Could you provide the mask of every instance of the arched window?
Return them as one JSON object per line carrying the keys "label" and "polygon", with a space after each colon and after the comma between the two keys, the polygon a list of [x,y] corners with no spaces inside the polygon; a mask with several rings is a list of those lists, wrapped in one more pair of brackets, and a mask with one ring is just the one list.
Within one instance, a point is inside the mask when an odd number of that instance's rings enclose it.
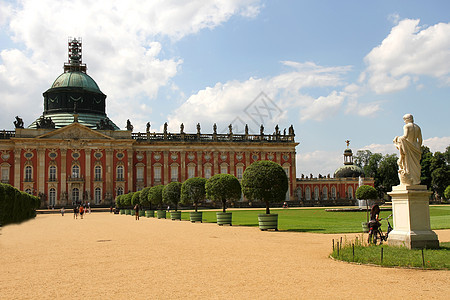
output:
{"label": "arched window", "polygon": [[172,165],[171,168],[171,181],[174,182],[178,181],[178,165]]}
{"label": "arched window", "polygon": [[243,166],[237,166],[236,169],[236,176],[238,180],[242,180],[243,176],[244,168]]}
{"label": "arched window", "polygon": [[72,178],[80,178],[80,167],[77,165],[73,165],[72,168]]}
{"label": "arched window", "polygon": [[49,181],[56,181],[56,175],[57,171],[56,166],[53,166],[53,165],[49,167]]}
{"label": "arched window", "polygon": [[102,167],[100,165],[96,165],[94,169],[94,177],[96,181],[98,181],[102,180]]}
{"label": "arched window", "polygon": [[72,200],[74,203],[78,203],[80,199],[79,196],[79,189],[77,188],[73,188],[72,191]]}
{"label": "arched window", "polygon": [[227,164],[222,164],[220,168],[220,173],[223,174],[227,174],[228,172],[228,168]]}
{"label": "arched window", "polygon": [[206,179],[212,178],[211,177],[212,173],[211,170],[211,166],[205,166],[204,173],[206,174],[204,174]]}
{"label": "arched window", "polygon": [[96,205],[100,204],[101,200],[101,188],[97,187],[96,189],[95,187],[94,194],[94,199]]}
{"label": "arched window", "polygon": [[305,192],[305,198],[307,201],[311,200],[311,195],[310,188],[308,187],[306,187]]}
{"label": "arched window", "polygon": [[348,188],[348,197],[349,199],[353,199],[353,189],[350,185]]}
{"label": "arched window", "polygon": [[328,200],[328,190],[326,186],[322,188],[324,189],[323,190],[322,194],[323,196],[323,200]]}
{"label": "arched window", "polygon": [[56,203],[56,190],[53,188],[52,187],[49,191],[49,204],[50,206],[54,206]]}
{"label": "arched window", "polygon": [[122,165],[118,165],[120,166],[117,166],[117,180],[120,181],[124,180],[124,167]]}
{"label": "arched window", "polygon": [[188,168],[188,179],[191,178],[195,177],[195,165],[189,165]]}
{"label": "arched window", "polygon": [[32,167],[30,166],[26,166],[25,169],[25,181],[32,181]]}
{"label": "arched window", "polygon": [[153,167],[154,175],[154,181],[157,182],[161,182],[161,166],[155,166]]}
{"label": "arched window", "polygon": [[299,187],[297,190],[297,192],[298,200],[302,200],[302,189]]}
{"label": "arched window", "polygon": [[336,199],[336,188],[333,186],[331,189],[331,197],[334,199]]}
{"label": "arched window", "polygon": [[320,188],[316,187],[314,189],[314,200],[318,201],[319,199],[319,189]]}
{"label": "arched window", "polygon": [[122,187],[118,187],[117,192],[117,196],[122,195],[123,195],[123,191],[124,191]]}

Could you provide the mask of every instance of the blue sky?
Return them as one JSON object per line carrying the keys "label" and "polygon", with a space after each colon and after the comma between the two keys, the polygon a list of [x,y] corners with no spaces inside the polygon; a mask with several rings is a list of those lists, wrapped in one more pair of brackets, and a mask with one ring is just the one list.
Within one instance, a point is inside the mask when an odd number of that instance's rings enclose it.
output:
{"label": "blue sky", "polygon": [[[353,151],[364,149],[384,153],[396,153],[391,140],[402,133],[402,115],[412,113],[422,130],[425,143],[433,151],[443,151],[450,143],[448,121],[450,86],[450,3],[446,1],[237,1],[97,1],[93,4],[82,1],[0,1],[0,128],[12,129],[14,116],[20,115],[28,126],[43,110],[42,94],[62,71],[62,65],[67,59],[67,37],[72,36],[83,38],[83,61],[88,65],[88,74],[94,78],[107,97],[107,114],[119,127],[124,128],[127,119],[131,119],[136,131],[145,131],[145,122],[152,122],[152,130],[159,131],[167,120],[171,131],[179,131],[180,122],[184,123],[186,131],[195,132],[195,126],[200,121],[203,132],[212,132],[212,124],[216,122],[220,131],[227,130],[230,123],[238,126],[237,120],[249,124],[252,131],[259,132],[259,123],[263,121],[266,133],[271,133],[276,123],[283,129],[293,124],[299,144],[297,148],[297,174],[329,174],[341,165],[345,141],[350,138]],[[249,112],[260,104],[262,92],[277,110],[255,123]]]}

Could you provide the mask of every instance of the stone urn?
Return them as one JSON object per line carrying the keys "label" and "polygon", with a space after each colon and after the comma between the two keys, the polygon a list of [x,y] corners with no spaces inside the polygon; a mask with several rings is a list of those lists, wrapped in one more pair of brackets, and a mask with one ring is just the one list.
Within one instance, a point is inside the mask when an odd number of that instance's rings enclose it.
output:
{"label": "stone urn", "polygon": [[158,210],[157,213],[157,219],[166,219],[166,211],[164,210]]}
{"label": "stone urn", "polygon": [[173,211],[169,214],[171,214],[171,220],[181,220],[181,211]]}
{"label": "stone urn", "polygon": [[273,229],[276,231],[278,231],[278,214],[258,214],[258,221],[260,230],[264,231],[269,229]]}
{"label": "stone urn", "polygon": [[154,215],[154,210],[146,210],[145,213],[145,217],[149,218],[152,217],[153,219]]}
{"label": "stone urn", "polygon": [[191,212],[190,215],[190,221],[193,223],[197,222],[201,222],[202,224],[202,212]]}
{"label": "stone urn", "polygon": [[220,226],[224,225],[228,225],[232,226],[232,213],[230,212],[217,212],[216,215],[217,220],[217,224]]}

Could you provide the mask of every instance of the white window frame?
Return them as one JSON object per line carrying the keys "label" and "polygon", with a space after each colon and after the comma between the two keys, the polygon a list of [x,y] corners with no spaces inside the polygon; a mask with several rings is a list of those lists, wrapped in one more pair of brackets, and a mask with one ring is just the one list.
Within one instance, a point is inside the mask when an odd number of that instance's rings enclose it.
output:
{"label": "white window frame", "polygon": [[158,181],[160,182],[162,178],[161,175],[161,166],[155,166],[153,167],[154,175],[154,181]]}
{"label": "white window frame", "polygon": [[94,191],[94,202],[96,205],[100,204],[101,200],[102,190],[100,187],[96,187]]}
{"label": "white window frame", "polygon": [[49,191],[49,205],[52,206],[56,205],[56,189],[54,188],[50,188]]}
{"label": "white window frame", "polygon": [[102,179],[102,166],[98,165],[97,164],[94,168],[94,177],[96,181],[101,181]]}
{"label": "white window frame", "polygon": [[171,176],[170,175],[171,181],[171,182],[175,182],[178,181],[178,166],[171,166],[170,170]]}
{"label": "white window frame", "polygon": [[124,167],[123,165],[119,165],[116,167],[117,179],[119,181],[124,180]]}
{"label": "white window frame", "polygon": [[325,186],[324,185],[322,192],[323,201],[324,200],[328,200],[328,188]]}
{"label": "white window frame", "polygon": [[195,176],[195,166],[188,166],[188,179],[190,178],[194,178]]}
{"label": "white window frame", "polygon": [[33,180],[33,175],[32,177],[33,171],[33,170],[32,166],[28,166],[30,165],[26,166],[25,167],[24,173],[25,171],[24,181],[28,181],[28,182]]}

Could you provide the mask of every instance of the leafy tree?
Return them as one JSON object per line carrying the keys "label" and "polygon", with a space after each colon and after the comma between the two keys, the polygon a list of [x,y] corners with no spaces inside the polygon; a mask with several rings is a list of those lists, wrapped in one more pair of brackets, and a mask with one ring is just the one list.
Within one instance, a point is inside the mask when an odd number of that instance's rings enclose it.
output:
{"label": "leafy tree", "polygon": [[386,154],[382,159],[379,164],[378,172],[381,181],[378,187],[378,191],[385,193],[392,191],[392,186],[398,185],[400,183],[398,175],[398,166],[397,162],[398,158],[396,154]]}
{"label": "leafy tree", "polygon": [[158,185],[150,188],[148,195],[148,198],[151,203],[155,205],[160,209],[162,209],[163,200],[162,196],[162,192],[164,187],[164,185]]}
{"label": "leafy tree", "polygon": [[181,194],[181,188],[182,184],[179,182],[171,182],[164,187],[162,194],[163,202],[166,203],[171,204],[175,207],[175,211],[177,211],[178,203],[180,202]]}
{"label": "leafy tree", "polygon": [[444,192],[444,196],[448,201],[450,198],[450,185],[448,186],[447,187]]}
{"label": "leafy tree", "polygon": [[288,187],[288,178],[282,167],[278,164],[272,161],[258,161],[251,164],[244,172],[242,182],[242,189],[244,194],[248,199],[253,200],[257,199],[265,202],[266,206],[266,214],[270,214],[269,204],[272,202],[280,202],[284,200]]}
{"label": "leafy tree", "polygon": [[362,168],[367,165],[369,164],[369,160],[372,155],[373,155],[371,151],[369,150],[358,150],[355,156],[354,157],[354,161],[356,165]]}
{"label": "leafy tree", "polygon": [[378,194],[377,190],[373,187],[369,185],[360,185],[362,186],[358,187],[355,193],[355,195],[357,199],[366,200],[366,206],[367,218],[367,222],[369,221],[368,208],[367,200],[373,200],[377,198]]}
{"label": "leafy tree", "polygon": [[234,176],[230,174],[217,174],[212,177],[206,181],[206,185],[205,186],[206,190],[206,194],[209,199],[216,201],[221,201],[222,205],[223,212],[226,212],[226,202],[240,199],[241,195],[241,186],[238,179]]}
{"label": "leafy tree", "polygon": [[196,212],[197,212],[197,208],[200,203],[204,200],[206,195],[205,188],[206,179],[199,177],[195,177],[186,180],[182,185],[181,190],[181,203],[187,205],[193,204]]}
{"label": "leafy tree", "polygon": [[151,210],[151,203],[148,198],[149,190],[150,192],[151,187],[147,187],[143,189],[142,188],[140,195],[140,203],[143,207],[147,207],[148,206]]}
{"label": "leafy tree", "polygon": [[433,155],[428,147],[422,145],[421,150],[421,162],[420,160],[421,168],[421,183],[422,185],[426,185],[428,189],[431,188],[431,175],[432,171],[431,168],[431,164],[433,157]]}
{"label": "leafy tree", "polygon": [[432,169],[431,178],[431,185],[433,190],[441,197],[443,196],[445,188],[450,184],[450,167],[447,163],[445,158],[445,154],[440,152],[435,152],[431,161],[431,171]]}
{"label": "leafy tree", "polygon": [[137,203],[139,206],[140,202],[140,196],[141,192],[139,191],[136,192],[135,191],[132,197],[131,202],[132,206],[135,206]]}

